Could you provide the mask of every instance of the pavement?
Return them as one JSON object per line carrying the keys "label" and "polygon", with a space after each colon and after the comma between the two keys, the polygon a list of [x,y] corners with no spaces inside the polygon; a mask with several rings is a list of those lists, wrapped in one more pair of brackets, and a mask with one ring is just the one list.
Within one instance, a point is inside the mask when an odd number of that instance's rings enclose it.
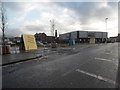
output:
{"label": "pavement", "polygon": [[118,70],[119,65],[118,56],[118,43],[110,43],[108,44],[100,44],[80,45],[68,47],[50,49],[50,50],[55,53],[49,54],[45,54],[47,55],[42,58],[37,58],[37,59],[26,62],[5,66],[2,68],[3,74],[2,72],[3,76],[2,78],[3,82],[2,84],[3,88],[116,88],[116,87],[119,83],[118,77],[118,73],[119,69]]}
{"label": "pavement", "polygon": [[[8,54],[2,55],[2,65],[0,63],[0,66],[3,66],[7,65],[21,62],[31,60],[33,60],[37,58],[41,58],[43,56],[54,53],[54,51],[60,51],[58,52],[63,51],[65,52],[67,50],[73,50],[71,48],[75,49],[73,47],[75,46],[68,46],[70,47],[62,48],[63,47],[55,48],[51,49],[50,47],[44,47],[46,48],[42,47],[37,49],[38,50],[28,51],[19,51],[19,47],[11,47],[11,54]],[[89,44],[81,44],[80,46],[82,47],[86,45],[86,46]]]}
{"label": "pavement", "polygon": [[16,63],[25,61],[34,59],[39,58],[43,56],[48,53],[48,51],[47,53],[48,48],[38,48],[37,50],[29,51],[19,51],[17,46],[17,51],[16,48],[12,47],[11,50],[11,54],[8,54],[2,55],[2,66],[3,66]]}

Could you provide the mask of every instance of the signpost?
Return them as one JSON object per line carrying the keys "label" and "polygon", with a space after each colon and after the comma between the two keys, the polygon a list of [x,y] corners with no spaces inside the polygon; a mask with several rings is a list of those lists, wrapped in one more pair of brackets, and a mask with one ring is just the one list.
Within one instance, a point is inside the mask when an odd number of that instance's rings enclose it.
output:
{"label": "signpost", "polygon": [[23,38],[24,48],[26,50],[36,50],[37,48],[36,41],[34,35],[25,35],[25,34],[21,37]]}

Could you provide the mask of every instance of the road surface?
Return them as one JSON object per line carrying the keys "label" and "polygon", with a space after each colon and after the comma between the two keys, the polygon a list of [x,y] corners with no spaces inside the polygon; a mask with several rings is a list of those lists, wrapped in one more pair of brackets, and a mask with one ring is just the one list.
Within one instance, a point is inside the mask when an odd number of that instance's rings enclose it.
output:
{"label": "road surface", "polygon": [[79,45],[71,47],[67,47],[55,49],[51,49],[51,52],[55,52],[52,54],[50,54],[32,61],[25,62],[19,63],[13,65],[5,66],[2,68],[3,72],[3,88],[115,88],[117,83],[116,84],[117,79],[118,63],[118,43],[110,43],[108,44],[98,44],[82,45],[84,46]]}

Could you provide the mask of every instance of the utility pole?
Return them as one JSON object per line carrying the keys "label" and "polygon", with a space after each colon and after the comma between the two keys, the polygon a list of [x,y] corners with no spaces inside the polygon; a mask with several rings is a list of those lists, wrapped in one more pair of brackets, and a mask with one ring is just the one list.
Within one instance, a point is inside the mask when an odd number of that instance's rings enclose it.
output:
{"label": "utility pole", "polygon": [[50,19],[51,25],[51,35],[54,36],[54,25],[55,27],[54,23],[54,19],[51,21]]}

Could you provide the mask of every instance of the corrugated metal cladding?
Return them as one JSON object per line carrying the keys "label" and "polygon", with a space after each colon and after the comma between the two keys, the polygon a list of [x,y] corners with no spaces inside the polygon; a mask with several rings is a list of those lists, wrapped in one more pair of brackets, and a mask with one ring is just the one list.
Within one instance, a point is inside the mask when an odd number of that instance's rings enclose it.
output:
{"label": "corrugated metal cladding", "polygon": [[64,40],[71,38],[70,37],[69,33],[64,33],[66,34],[61,34],[59,35],[59,39]]}
{"label": "corrugated metal cladding", "polygon": [[79,31],[79,38],[84,38],[88,37],[88,32],[86,31]]}
{"label": "corrugated metal cladding", "polygon": [[108,34],[107,32],[103,32],[103,38],[105,38],[109,35]]}
{"label": "corrugated metal cladding", "polygon": [[98,32],[96,32],[95,35],[96,38],[102,38],[103,34],[104,33]]}
{"label": "corrugated metal cladding", "polygon": [[63,40],[68,39],[73,39],[73,40],[81,38],[106,38],[107,36],[107,32],[101,32],[87,31],[72,31],[74,32],[64,33],[66,34],[62,34],[58,37],[62,40],[63,38]]}
{"label": "corrugated metal cladding", "polygon": [[77,39],[77,31],[75,32],[71,32],[71,39],[74,39],[72,40]]}

